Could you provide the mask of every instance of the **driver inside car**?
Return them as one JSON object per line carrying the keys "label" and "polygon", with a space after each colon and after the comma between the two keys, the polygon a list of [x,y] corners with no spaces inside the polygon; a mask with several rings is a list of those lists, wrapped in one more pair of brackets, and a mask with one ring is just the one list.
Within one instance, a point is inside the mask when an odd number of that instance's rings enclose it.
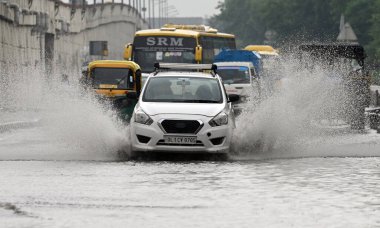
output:
{"label": "driver inside car", "polygon": [[171,82],[168,80],[161,80],[157,82],[153,81],[154,84],[152,85],[154,89],[150,91],[149,95],[146,97],[150,98],[167,99],[171,99],[173,96],[173,92],[171,88]]}

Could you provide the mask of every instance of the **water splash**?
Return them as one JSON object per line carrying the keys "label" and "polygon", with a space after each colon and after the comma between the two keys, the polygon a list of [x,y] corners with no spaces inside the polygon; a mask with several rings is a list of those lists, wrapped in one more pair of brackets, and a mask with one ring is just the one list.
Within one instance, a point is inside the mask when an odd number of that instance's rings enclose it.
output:
{"label": "water splash", "polygon": [[7,132],[0,141],[0,159],[17,159],[76,160],[81,159],[88,160],[117,160],[117,151],[128,149],[127,126],[117,118],[117,113],[110,106],[99,103],[92,92],[84,90],[79,84],[77,76],[72,74],[67,80],[59,75],[46,75],[39,70],[29,69],[28,72],[13,71],[7,75],[8,80],[2,80],[0,96],[3,98],[0,105],[2,112],[2,116],[14,116],[20,119],[34,120],[38,119],[39,125],[32,128]]}
{"label": "water splash", "polygon": [[[360,134],[351,131],[338,120],[344,116],[347,94],[336,76],[347,73],[347,68],[339,67],[332,70],[330,66],[313,63],[313,67],[305,67],[289,54],[287,59],[283,58],[269,66],[273,75],[281,76],[281,84],[272,92],[267,91],[262,102],[250,101],[247,108],[253,110],[242,114],[238,119],[233,142],[233,152],[238,155],[236,159],[258,159],[333,156],[380,156],[380,140],[377,134]],[[128,136],[128,127],[118,120],[116,112],[107,105],[100,104],[91,92],[83,90],[79,84],[77,75],[71,73],[66,81],[61,74],[45,75],[41,70],[20,68],[0,77],[0,113],[1,121],[19,126],[23,125],[20,129],[14,130],[0,127],[0,160],[10,159],[37,160],[118,160],[117,152],[122,150],[128,152],[129,145]],[[336,129],[324,128],[325,121],[327,126],[334,122]]]}
{"label": "water splash", "polygon": [[[371,136],[352,131],[347,124],[347,113],[348,94],[340,75],[347,75],[351,68],[346,63],[338,66],[326,65],[310,60],[312,67],[303,65],[294,55],[288,54],[287,59],[283,58],[269,66],[272,75],[280,76],[281,80],[277,81],[273,92],[267,93],[263,101],[259,103],[252,101],[248,104],[248,111],[243,113],[237,120],[237,128],[234,135],[233,151],[238,154],[237,159],[245,157],[249,159],[332,156],[380,156],[380,140],[375,134]],[[374,141],[377,149],[374,150],[372,146],[368,147],[362,145],[374,145]]]}

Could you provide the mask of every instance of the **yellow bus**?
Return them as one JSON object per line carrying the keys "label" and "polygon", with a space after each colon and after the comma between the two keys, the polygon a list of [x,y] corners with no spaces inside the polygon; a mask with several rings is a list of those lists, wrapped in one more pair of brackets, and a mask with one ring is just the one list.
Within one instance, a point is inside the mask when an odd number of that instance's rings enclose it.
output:
{"label": "yellow bus", "polygon": [[278,50],[274,49],[272,46],[266,45],[249,45],[245,47],[244,50],[253,51],[254,51],[260,54],[260,55],[267,56],[278,56]]}
{"label": "yellow bus", "polygon": [[222,48],[229,49],[236,49],[235,35],[230,34],[220,33],[215,29],[202,25],[184,25],[166,24],[160,29],[153,29],[137,31],[133,43],[126,45],[124,55],[125,60],[132,60],[141,66],[143,73],[149,73],[153,71],[155,62],[178,63],[213,63],[215,54],[216,55],[220,52]]}

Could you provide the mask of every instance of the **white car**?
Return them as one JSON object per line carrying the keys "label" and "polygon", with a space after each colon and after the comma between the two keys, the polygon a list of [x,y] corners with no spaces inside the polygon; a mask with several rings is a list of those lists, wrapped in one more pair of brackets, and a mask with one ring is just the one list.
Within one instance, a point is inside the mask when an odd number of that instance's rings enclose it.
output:
{"label": "white car", "polygon": [[237,95],[227,96],[220,77],[214,73],[209,73],[186,71],[186,65],[193,69],[194,67],[211,69],[211,65],[201,64],[196,65],[190,64],[184,64],[180,65],[182,70],[171,71],[177,69],[174,64],[165,64],[171,66],[171,70],[162,71],[162,68],[154,73],[148,78],[139,98],[130,123],[131,143],[132,156],[136,156],[141,152],[209,153],[228,154],[233,131],[235,127],[235,117],[230,103],[239,99]]}
{"label": "white car", "polygon": [[214,63],[217,67],[217,71],[219,76],[221,77],[226,89],[227,94],[235,94],[239,95],[240,99],[236,102],[234,102],[233,106],[236,114],[240,114],[246,105],[245,102],[250,99],[260,100],[261,94],[261,84],[253,65],[251,62],[218,62]]}

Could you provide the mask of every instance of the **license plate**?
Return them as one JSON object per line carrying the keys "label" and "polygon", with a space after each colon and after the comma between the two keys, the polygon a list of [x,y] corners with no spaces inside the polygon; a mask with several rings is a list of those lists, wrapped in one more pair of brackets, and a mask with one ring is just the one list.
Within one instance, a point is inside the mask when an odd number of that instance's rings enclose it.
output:
{"label": "license plate", "polygon": [[164,136],[165,143],[172,144],[196,144],[197,138],[196,136]]}
{"label": "license plate", "polygon": [[101,89],[116,89],[117,87],[117,85],[109,84],[100,84],[99,87]]}

